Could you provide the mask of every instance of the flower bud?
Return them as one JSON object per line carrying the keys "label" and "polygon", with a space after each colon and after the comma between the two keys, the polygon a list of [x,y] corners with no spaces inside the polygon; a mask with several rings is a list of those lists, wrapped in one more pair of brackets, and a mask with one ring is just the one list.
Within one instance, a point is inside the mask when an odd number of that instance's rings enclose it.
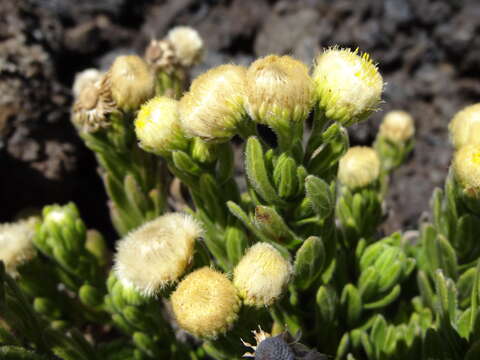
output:
{"label": "flower bud", "polygon": [[293,269],[291,264],[271,245],[267,243],[260,242],[248,249],[246,253],[234,269],[234,278],[233,282],[245,304],[258,307],[271,305],[280,297],[291,277]]}
{"label": "flower bud", "polygon": [[404,111],[398,110],[394,110],[396,111],[391,111],[386,114],[379,129],[379,135],[392,142],[397,143],[403,143],[408,141],[413,136],[415,131],[413,119],[410,114]]}
{"label": "flower bud", "polygon": [[301,122],[307,117],[313,105],[314,97],[314,89],[313,82],[309,75],[307,66],[301,62],[289,56],[281,56],[271,55],[257,60],[251,64],[247,72],[247,87],[248,109],[249,114],[254,121],[271,126],[275,129],[277,121],[286,122]]}
{"label": "flower bud", "polygon": [[158,96],[152,99],[143,105],[137,115],[135,122],[135,131],[141,147],[147,151],[158,154],[164,154],[174,150],[185,149],[188,145],[188,141],[186,138],[180,123],[178,107],[178,101],[167,97]]}
{"label": "flower bud", "polygon": [[197,136],[207,141],[225,141],[235,135],[242,121],[245,121],[244,101],[245,89],[245,77],[246,71],[244,67],[233,65],[221,65],[204,73],[195,79],[190,87],[190,91],[183,96],[180,101],[180,118],[184,129],[189,136]]}
{"label": "flower bud", "polygon": [[319,107],[329,119],[341,122],[345,127],[366,119],[379,105],[383,88],[383,80],[377,68],[370,58],[368,54],[359,55],[357,50],[332,48],[325,51],[317,57],[313,75]]}
{"label": "flower bud", "polygon": [[379,178],[380,170],[380,162],[377,153],[372,148],[368,147],[357,146],[349,149],[345,155],[341,158],[339,162],[338,177],[341,183],[351,189],[361,188],[369,185],[375,182]]}
{"label": "flower bud", "polygon": [[13,277],[17,277],[18,273],[17,269],[24,264],[35,257],[36,253],[32,240],[34,233],[34,226],[36,222],[36,218],[32,218],[20,221],[13,223],[8,223],[0,224],[0,260],[4,262],[6,271]]}
{"label": "flower bud", "polygon": [[196,64],[200,61],[203,51],[203,42],[200,36],[196,30],[187,26],[178,26],[169,31],[167,38],[173,46],[178,63],[185,67],[190,67]]}
{"label": "flower bud", "polygon": [[449,125],[450,139],[456,150],[467,144],[480,144],[480,103],[466,107],[458,112],[451,121]]}
{"label": "flower bud", "polygon": [[182,280],[171,297],[172,308],[176,318],[181,328],[196,336],[206,338],[215,338],[219,335],[225,333],[233,324],[237,319],[240,306],[235,287],[225,275],[210,268],[205,267],[191,273]]}
{"label": "flower bud", "polygon": [[455,153],[453,163],[453,169],[455,178],[467,196],[476,199],[480,199],[480,144],[468,144],[463,146]]}
{"label": "flower bud", "polygon": [[167,285],[176,281],[182,276],[192,259],[195,241],[202,234],[202,230],[198,223],[189,215],[177,213],[169,213],[148,222],[130,233],[118,243],[114,266],[116,275],[122,284],[126,287],[132,287],[144,296],[152,296],[156,294]]}
{"label": "flower bud", "polygon": [[121,56],[117,57],[109,70],[107,74],[111,95],[117,107],[124,111],[134,111],[142,104],[152,96],[154,91],[154,78],[146,62],[138,56],[131,55],[129,56]]}

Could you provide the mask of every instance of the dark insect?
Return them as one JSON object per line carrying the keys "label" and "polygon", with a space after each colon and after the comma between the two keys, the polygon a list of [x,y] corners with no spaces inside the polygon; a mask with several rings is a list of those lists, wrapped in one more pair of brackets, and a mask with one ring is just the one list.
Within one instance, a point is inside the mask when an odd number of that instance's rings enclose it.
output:
{"label": "dark insect", "polygon": [[329,358],[325,355],[320,353],[314,349],[310,349],[302,344],[298,343],[299,338],[298,334],[295,339],[287,332],[272,337],[270,334],[265,332],[259,327],[259,331],[252,331],[256,341],[256,345],[252,345],[242,340],[244,345],[253,349],[255,353],[248,352],[243,355],[245,357],[250,357],[256,360],[326,360]]}

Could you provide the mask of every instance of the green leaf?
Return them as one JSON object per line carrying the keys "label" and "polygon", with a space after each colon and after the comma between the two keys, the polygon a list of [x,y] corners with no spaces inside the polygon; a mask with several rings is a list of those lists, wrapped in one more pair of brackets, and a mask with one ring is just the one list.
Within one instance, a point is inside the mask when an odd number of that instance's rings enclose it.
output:
{"label": "green leaf", "polygon": [[376,309],[388,306],[398,298],[401,292],[401,288],[400,285],[396,285],[389,293],[382,298],[376,301],[365,304],[364,303],[364,308],[368,310]]}
{"label": "green leaf", "polygon": [[219,184],[223,184],[233,177],[235,168],[234,158],[234,154],[232,146],[230,143],[226,143],[218,145],[217,157],[218,155],[217,168],[217,177]]}
{"label": "green leaf", "polygon": [[344,288],[342,292],[340,302],[344,310],[344,313],[346,317],[347,324],[352,327],[357,323],[360,318],[362,311],[362,302],[361,297],[359,292],[355,286],[351,284],[347,284]]}
{"label": "green leaf", "polygon": [[229,210],[236,218],[242,222],[245,227],[249,230],[261,241],[270,242],[270,239],[263,234],[254,224],[253,222],[247,214],[239,205],[232,201],[228,201],[227,206]]}
{"label": "green leaf", "polygon": [[465,308],[469,306],[471,300],[471,296],[473,288],[475,283],[476,273],[476,267],[469,269],[462,274],[456,282],[456,286],[458,291],[458,295],[459,305],[461,308]]}
{"label": "green leaf", "polygon": [[254,225],[271,241],[290,248],[294,248],[302,243],[302,239],[295,234],[288,226],[278,212],[272,207],[258,205],[255,209]]}
{"label": "green leaf", "polygon": [[426,272],[420,271],[419,271],[417,275],[417,283],[420,293],[421,296],[424,302],[429,308],[433,310],[435,307],[435,301],[436,301],[434,293],[429,279],[425,273]]}
{"label": "green leaf", "polygon": [[426,258],[429,263],[430,271],[432,275],[436,269],[442,269],[449,278],[456,279],[458,271],[457,261],[455,251],[448,241],[443,235],[439,234],[434,235],[435,229],[429,224],[422,227],[422,239],[424,243],[426,254]]}
{"label": "green leaf", "polygon": [[148,199],[138,183],[132,175],[128,174],[124,179],[124,192],[128,198],[130,213],[134,213],[143,223],[145,215],[148,211],[149,207]]}
{"label": "green leaf", "polygon": [[375,317],[372,328],[371,333],[371,339],[376,349],[381,350],[385,348],[385,345],[387,337],[387,324],[385,318],[381,315],[380,314]]}
{"label": "green leaf", "polygon": [[369,301],[377,295],[379,275],[373,266],[372,266],[362,271],[358,283],[359,290],[361,294],[363,302]]}
{"label": "green leaf", "polygon": [[239,262],[245,251],[248,246],[248,240],[246,235],[240,227],[236,226],[230,226],[226,229],[225,236],[226,250],[228,258],[230,262],[233,266]]}
{"label": "green leaf", "polygon": [[250,184],[261,197],[266,201],[272,204],[283,205],[284,201],[280,198],[270,180],[267,170],[267,166],[265,162],[264,152],[261,144],[257,137],[253,136],[247,140],[246,149],[246,161],[245,165],[246,171]]}
{"label": "green leaf", "polygon": [[294,283],[298,288],[303,290],[308,289],[313,282],[321,275],[325,262],[325,249],[322,241],[320,238],[312,236],[305,240],[301,247],[297,250],[294,265]]}
{"label": "green leaf", "polygon": [[329,184],[317,177],[310,175],[305,179],[306,194],[307,198],[311,201],[313,208],[317,214],[322,220],[330,216],[333,212],[335,208],[335,194],[331,190]]}
{"label": "green leaf", "polygon": [[338,346],[337,350],[336,359],[341,359],[345,357],[350,349],[350,341],[349,334],[347,333],[345,333],[342,337]]}
{"label": "green leaf", "polygon": [[172,157],[173,163],[177,169],[187,174],[195,176],[199,176],[204,172],[198,165],[187,153],[183,151],[178,150],[172,152]]}
{"label": "green leaf", "polygon": [[226,222],[226,213],[220,190],[215,180],[211,174],[204,173],[200,178],[199,185],[200,183],[201,193],[197,194],[203,201],[203,203],[211,219],[215,219],[215,221],[219,223],[224,225]]}
{"label": "green leaf", "polygon": [[439,304],[438,302],[440,316],[449,320],[449,321],[453,321],[456,317],[457,303],[457,292],[453,281],[449,278],[445,277],[442,270],[438,269],[435,273],[435,282],[436,292],[438,296]]}
{"label": "green leaf", "polygon": [[159,346],[152,337],[148,334],[141,332],[135,332],[132,337],[133,341],[137,347],[150,357],[158,357],[160,350]]}
{"label": "green leaf", "polygon": [[316,304],[319,311],[321,323],[331,324],[335,320],[337,312],[337,306],[338,300],[337,295],[335,291],[332,287],[328,286],[320,286],[317,292],[316,297]]}
{"label": "green leaf", "polygon": [[470,328],[469,335],[474,331],[476,324],[477,317],[478,311],[478,305],[480,297],[480,259],[477,263],[475,277],[472,289],[471,296],[471,300],[470,304],[472,311],[471,310]]}
{"label": "green leaf", "polygon": [[298,189],[297,166],[295,160],[287,155],[286,153],[282,153],[276,163],[273,173],[273,179],[279,195],[282,199],[287,199],[297,194]]}

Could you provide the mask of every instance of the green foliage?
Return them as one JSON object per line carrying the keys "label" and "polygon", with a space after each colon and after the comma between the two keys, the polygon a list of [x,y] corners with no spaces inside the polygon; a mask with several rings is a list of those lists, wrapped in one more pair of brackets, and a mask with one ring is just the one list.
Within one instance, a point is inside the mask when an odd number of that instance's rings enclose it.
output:
{"label": "green foliage", "polygon": [[[244,140],[244,165],[240,170],[235,162],[235,144],[221,139],[204,140],[193,136],[185,140],[186,147],[172,151],[161,158],[138,148],[132,123],[135,111],[126,113],[117,109],[107,115],[109,125],[92,132],[79,129],[80,136],[95,153],[110,201],[111,219],[120,237],[170,210],[183,210],[197,220],[204,231],[195,242],[195,252],[185,260],[187,271],[177,279],[172,279],[154,297],[145,295],[131,282],[121,278],[111,262],[112,256],[100,233],[88,229],[74,204],[45,206],[32,241],[38,254],[19,266],[17,276],[8,273],[0,261],[0,355],[2,359],[63,360],[128,359],[239,359],[242,355],[241,337],[251,342],[250,331],[260,326],[273,335],[288,332],[301,335],[304,344],[337,359],[477,359],[480,355],[480,241],[480,220],[452,175],[448,177],[444,190],[436,189],[432,198],[432,222],[419,224],[418,238],[412,241],[399,232],[382,236],[379,227],[386,216],[384,201],[392,171],[404,161],[412,148],[413,139],[397,144],[378,136],[375,146],[381,167],[378,179],[366,186],[350,188],[336,179],[339,162],[350,146],[347,129],[321,110],[319,103],[325,99],[315,99],[312,130],[304,140],[303,123],[289,124],[286,117],[275,130],[279,146],[271,146],[258,133],[252,119],[244,116],[237,132]],[[283,292],[272,305],[250,309],[242,300],[246,295],[238,293],[238,319],[215,319],[227,323],[215,338],[197,339],[180,330],[168,299],[183,276],[199,267],[210,266],[231,275],[247,249],[258,241],[272,244],[289,266],[285,284],[277,284],[280,275],[269,259],[260,259],[264,273],[250,275],[255,286],[266,278],[264,288],[250,291]],[[172,90],[175,97],[179,96],[184,73],[178,68],[170,74],[155,68],[156,95]],[[135,257],[159,255],[140,244]],[[167,191],[172,177],[182,184],[175,190]],[[161,251],[177,254],[175,244]],[[192,298],[206,296],[199,286]],[[149,234],[152,242],[160,241],[157,234]],[[154,274],[158,269],[145,268],[145,273]],[[298,350],[304,346],[288,344]],[[344,118],[348,108],[339,114]]]}

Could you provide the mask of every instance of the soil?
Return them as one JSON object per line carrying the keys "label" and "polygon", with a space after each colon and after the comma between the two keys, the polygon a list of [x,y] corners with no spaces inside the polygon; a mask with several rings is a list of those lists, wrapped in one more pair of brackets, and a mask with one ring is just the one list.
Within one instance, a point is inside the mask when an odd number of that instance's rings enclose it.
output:
{"label": "soil", "polygon": [[171,0],[167,1],[127,0],[1,0],[0,5],[0,191],[0,221],[8,221],[27,208],[39,208],[47,203],[73,201],[77,203],[88,225],[104,231],[113,239],[114,235],[109,221],[103,185],[97,175],[94,157],[81,143],[69,121],[69,114],[72,98],[70,89],[76,72],[89,67],[107,68],[116,54],[141,52],[151,37],[162,37],[172,26],[185,24],[195,27],[203,37],[208,51],[203,64],[194,69],[194,75],[223,62],[247,64],[256,57],[271,53],[290,54],[309,63],[321,48],[335,45],[353,47],[369,52],[378,65],[387,83],[382,109],[367,122],[350,129],[352,144],[371,144],[382,115],[390,109],[403,109],[413,113],[417,128],[415,151],[409,161],[392,176],[389,200],[390,215],[385,226],[386,231],[415,228],[421,213],[428,210],[430,194],[435,186],[441,186],[447,173],[452,151],[448,141],[447,126],[453,114],[464,106],[479,101],[480,91],[480,2],[473,0],[317,0],[280,1],[272,0]]}

